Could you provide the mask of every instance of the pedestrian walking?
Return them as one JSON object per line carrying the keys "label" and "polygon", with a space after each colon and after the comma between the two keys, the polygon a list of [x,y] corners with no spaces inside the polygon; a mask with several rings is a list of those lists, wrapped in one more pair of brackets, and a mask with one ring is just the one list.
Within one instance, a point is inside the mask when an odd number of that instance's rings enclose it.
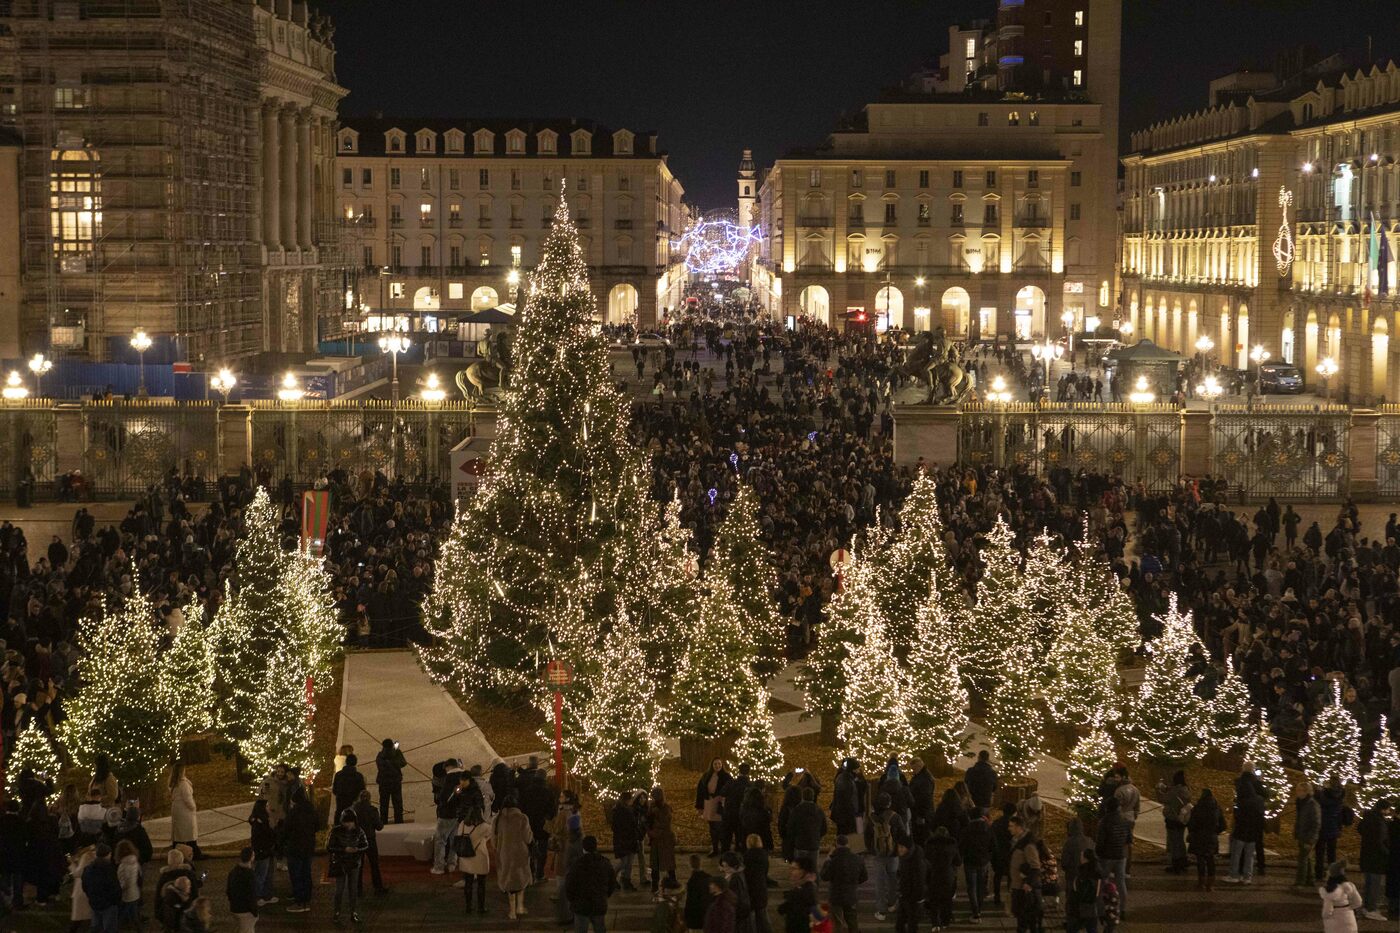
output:
{"label": "pedestrian walking", "polygon": [[[1203,788],[1194,805],[1188,823],[1188,852],[1197,858],[1198,889],[1209,891],[1213,890],[1216,874],[1216,864],[1219,834],[1225,830],[1225,820],[1210,788]],[[1100,870],[1104,878],[1108,876],[1100,857]]]}
{"label": "pedestrian walking", "polygon": [[508,919],[515,920],[526,914],[525,891],[534,880],[531,851],[533,836],[529,818],[519,809],[517,795],[512,791],[499,801],[502,805],[495,818],[492,829],[497,857],[496,875],[499,888],[508,896]]}
{"label": "pedestrian walking", "polygon": [[598,851],[597,839],[590,835],[580,839],[580,854],[570,864],[564,877],[563,894],[572,913],[575,933],[588,933],[591,926],[593,933],[606,933],[605,920],[609,899],[618,888],[615,871],[611,862]]}
{"label": "pedestrian walking", "polygon": [[389,812],[391,805],[394,812],[393,823],[398,824],[403,823],[403,801],[402,792],[403,770],[407,767],[407,763],[398,743],[389,738],[385,738],[376,757],[376,776],[375,780],[379,796],[380,824],[387,824],[389,820]]}
{"label": "pedestrian walking", "polygon": [[358,903],[360,891],[360,869],[363,856],[370,846],[364,832],[358,825],[358,819],[353,808],[347,808],[340,815],[339,822],[329,833],[326,846],[330,859],[329,874],[336,881],[333,908],[333,921],[340,922],[342,902],[346,903],[353,922],[360,922]]}

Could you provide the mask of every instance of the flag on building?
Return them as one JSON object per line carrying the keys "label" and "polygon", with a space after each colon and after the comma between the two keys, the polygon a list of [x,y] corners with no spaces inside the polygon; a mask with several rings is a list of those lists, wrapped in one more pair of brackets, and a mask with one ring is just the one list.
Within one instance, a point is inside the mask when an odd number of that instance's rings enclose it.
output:
{"label": "flag on building", "polygon": [[1379,226],[1373,212],[1370,217],[1370,233],[1367,272],[1365,293],[1368,299],[1374,292],[1373,284],[1377,279],[1380,260],[1380,245],[1381,239]]}
{"label": "flag on building", "polygon": [[1390,239],[1389,232],[1381,233],[1379,247],[1378,272],[1378,290],[1380,295],[1388,295],[1390,288],[1390,272],[1389,268],[1391,260]]}

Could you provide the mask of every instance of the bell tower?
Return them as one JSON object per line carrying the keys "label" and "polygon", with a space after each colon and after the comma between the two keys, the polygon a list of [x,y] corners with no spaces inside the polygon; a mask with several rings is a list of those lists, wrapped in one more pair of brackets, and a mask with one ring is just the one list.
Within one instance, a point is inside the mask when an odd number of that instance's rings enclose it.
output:
{"label": "bell tower", "polygon": [[751,149],[743,149],[738,175],[738,223],[745,226],[753,226],[757,221],[755,214],[757,199],[757,188],[756,169]]}

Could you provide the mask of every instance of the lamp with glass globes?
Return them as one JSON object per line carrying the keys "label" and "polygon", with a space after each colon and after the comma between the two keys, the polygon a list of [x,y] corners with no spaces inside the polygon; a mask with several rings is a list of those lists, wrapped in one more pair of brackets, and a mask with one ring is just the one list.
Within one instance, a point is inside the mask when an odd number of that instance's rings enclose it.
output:
{"label": "lamp with glass globes", "polygon": [[1065,350],[1064,346],[1046,339],[1043,343],[1032,344],[1031,351],[1034,360],[1043,364],[1044,368],[1044,376],[1043,385],[1046,398],[1049,399],[1050,367],[1052,360],[1058,360],[1063,357]]}
{"label": "lamp with glass globes", "polygon": [[1134,389],[1129,395],[1130,402],[1135,405],[1146,405],[1151,404],[1155,401],[1156,397],[1145,375],[1139,375],[1134,385]]}
{"label": "lamp with glass globes", "polygon": [[21,401],[28,397],[30,391],[24,384],[20,373],[16,370],[12,370],[6,378],[4,386],[0,390],[0,396],[9,401]]}
{"label": "lamp with glass globes", "polygon": [[130,339],[130,345],[138,352],[140,381],[138,393],[139,397],[146,398],[148,394],[145,377],[144,362],[144,354],[152,344],[152,340],[143,328],[137,328]]}
{"label": "lamp with glass globes", "polygon": [[277,396],[280,401],[290,403],[302,400],[305,396],[305,391],[294,373],[289,371],[285,374],[277,391]]}
{"label": "lamp with glass globes", "polygon": [[423,388],[420,392],[420,396],[423,401],[429,403],[441,403],[446,397],[446,392],[442,387],[436,372],[429,372],[426,377]]}
{"label": "lamp with glass globes", "polygon": [[210,379],[209,386],[222,395],[223,404],[227,405],[229,396],[237,384],[237,379],[234,373],[228,368],[222,368]]}
{"label": "lamp with glass globes", "polygon": [[1326,401],[1330,404],[1332,396],[1332,386],[1333,378],[1339,371],[1339,365],[1333,357],[1327,356],[1319,361],[1315,368],[1316,372],[1326,381]]}
{"label": "lamp with glass globes", "polygon": [[1005,405],[1011,401],[1013,396],[1003,375],[998,374],[993,379],[987,397],[989,402]]}
{"label": "lamp with glass globes", "polygon": [[42,397],[42,379],[53,367],[53,362],[45,357],[43,353],[36,353],[28,362],[28,367],[34,375],[36,380],[36,386],[35,395]]}
{"label": "lamp with glass globes", "polygon": [[397,356],[409,349],[411,343],[407,335],[392,333],[387,333],[380,336],[378,343],[381,350],[392,354],[391,396],[393,405],[397,407],[399,399],[399,386],[397,370]]}
{"label": "lamp with glass globes", "polygon": [[1214,375],[1207,375],[1196,387],[1196,394],[1212,405],[1217,401],[1224,392],[1224,388]]}

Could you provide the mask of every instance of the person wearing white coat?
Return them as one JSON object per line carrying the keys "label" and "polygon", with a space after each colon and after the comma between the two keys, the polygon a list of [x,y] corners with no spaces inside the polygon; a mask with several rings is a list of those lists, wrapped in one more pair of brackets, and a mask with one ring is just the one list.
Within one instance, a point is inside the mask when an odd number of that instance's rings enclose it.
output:
{"label": "person wearing white coat", "polygon": [[173,766],[170,781],[171,811],[171,842],[189,846],[195,859],[202,859],[203,855],[198,846],[198,816],[192,783],[185,775],[183,763],[177,763]]}
{"label": "person wearing white coat", "polygon": [[1346,879],[1346,864],[1344,860],[1332,864],[1328,869],[1326,883],[1317,889],[1322,902],[1323,933],[1357,933],[1356,911],[1362,906],[1363,901],[1355,886]]}
{"label": "person wearing white coat", "polygon": [[76,855],[69,870],[73,883],[71,898],[71,907],[70,920],[75,926],[80,923],[89,925],[93,918],[93,913],[87,896],[82,887],[82,877],[84,870],[95,860],[94,847],[88,846]]}
{"label": "person wearing white coat", "polygon": [[475,890],[477,914],[486,913],[486,880],[491,871],[490,845],[493,838],[493,827],[490,821],[485,820],[482,810],[473,807],[458,826],[458,835],[469,835],[475,852],[471,857],[457,856],[457,868],[464,873],[463,882],[465,890],[465,908],[468,915],[472,910]]}

